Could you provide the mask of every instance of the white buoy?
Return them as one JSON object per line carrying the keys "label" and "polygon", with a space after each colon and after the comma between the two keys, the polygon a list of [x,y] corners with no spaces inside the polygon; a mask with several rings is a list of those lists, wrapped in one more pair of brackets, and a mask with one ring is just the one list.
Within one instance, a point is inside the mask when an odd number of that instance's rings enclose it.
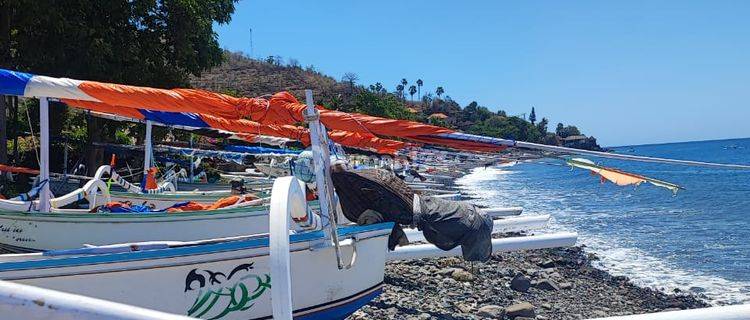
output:
{"label": "white buoy", "polygon": [[[573,246],[577,240],[577,233],[565,232],[558,233],[532,236],[497,239],[492,239],[492,252],[506,252],[549,248]],[[402,260],[410,260],[414,259],[458,256],[462,255],[460,246],[448,251],[444,251],[431,244],[425,244],[421,245],[410,245],[402,247],[398,247],[393,251],[388,252],[387,261]]]}

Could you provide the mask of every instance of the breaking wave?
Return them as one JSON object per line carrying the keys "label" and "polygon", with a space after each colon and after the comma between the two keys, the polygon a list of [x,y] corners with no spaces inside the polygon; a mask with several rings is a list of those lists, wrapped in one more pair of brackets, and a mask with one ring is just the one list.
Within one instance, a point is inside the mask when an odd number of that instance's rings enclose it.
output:
{"label": "breaking wave", "polygon": [[[750,302],[750,269],[748,252],[740,253],[725,265],[713,260],[726,258],[728,254],[737,254],[737,247],[724,243],[719,244],[701,239],[683,239],[679,234],[688,235],[694,233],[695,226],[681,219],[700,216],[703,212],[681,202],[680,195],[674,199],[669,195],[656,192],[598,185],[595,178],[590,177],[587,173],[572,173],[567,168],[543,166],[538,164],[523,164],[513,167],[480,167],[455,182],[464,193],[473,197],[475,203],[488,206],[523,206],[525,214],[550,214],[554,217],[551,227],[545,232],[564,231],[578,231],[580,244],[586,245],[586,250],[596,254],[600,259],[594,264],[614,275],[628,276],[636,285],[672,292],[677,289],[702,295],[710,302],[717,305],[746,303]],[[697,268],[708,259],[722,267]],[[655,208],[643,205],[649,201],[660,202],[664,207]],[[690,246],[702,241],[699,248],[687,249],[681,246]],[[669,228],[678,234],[672,238]],[[731,277],[744,279],[729,279],[724,273]],[[668,199],[670,203],[664,204],[664,199]]]}

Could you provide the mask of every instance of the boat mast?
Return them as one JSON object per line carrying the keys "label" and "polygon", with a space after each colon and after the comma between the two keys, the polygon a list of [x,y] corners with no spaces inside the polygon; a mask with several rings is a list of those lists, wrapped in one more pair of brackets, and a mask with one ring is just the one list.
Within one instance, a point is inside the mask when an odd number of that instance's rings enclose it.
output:
{"label": "boat mast", "polygon": [[49,150],[50,146],[49,127],[49,100],[45,97],[39,97],[40,111],[40,155],[39,164],[40,168],[39,181],[41,188],[39,195],[39,203],[38,210],[41,212],[50,212],[50,197],[51,199],[49,184]]}

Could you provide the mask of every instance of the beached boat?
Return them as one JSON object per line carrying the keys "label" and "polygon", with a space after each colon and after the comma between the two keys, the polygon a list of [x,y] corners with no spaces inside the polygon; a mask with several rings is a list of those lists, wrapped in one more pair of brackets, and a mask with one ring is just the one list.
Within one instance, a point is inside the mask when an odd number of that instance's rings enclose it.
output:
{"label": "beached boat", "polygon": [[44,213],[40,212],[0,211],[0,248],[14,252],[28,252],[81,247],[85,245],[101,245],[115,243],[158,240],[185,241],[236,236],[267,232],[268,218],[268,206],[245,206],[234,208],[204,211],[173,213],[90,213],[86,212],[68,213],[54,212]]}
{"label": "beached boat", "polygon": [[[206,196],[197,199],[195,193],[180,198],[177,194],[148,194],[122,193],[120,197],[110,196],[106,183],[101,180],[101,172],[109,172],[109,166],[102,166],[97,172],[97,177],[72,193],[48,200],[49,209],[45,211],[37,210],[42,202],[25,199],[19,200],[0,200],[0,248],[15,252],[28,252],[81,247],[85,245],[95,245],[156,240],[187,241],[238,236],[268,232],[268,198],[240,202],[215,210],[189,211],[172,213],[164,212],[99,212],[97,208],[116,199],[137,204],[153,205],[155,210],[160,210],[177,202],[194,201],[212,202],[219,196]],[[88,208],[63,209],[69,205],[81,200],[87,200]],[[133,187],[114,173],[115,182],[127,189]],[[39,188],[35,188],[31,193],[37,193]]]}
{"label": "beached boat", "polygon": [[[74,293],[151,309],[207,319],[265,319],[274,315],[271,284],[273,279],[274,288],[283,285],[284,280],[271,277],[275,273],[273,255],[283,255],[284,251],[274,251],[274,239],[265,234],[260,234],[228,239],[218,239],[190,242],[163,242],[137,243],[27,254],[0,255],[0,279],[70,293]],[[380,293],[382,287],[387,239],[393,226],[390,222],[365,226],[338,227],[335,247],[331,245],[329,235],[318,226],[313,230],[293,234],[288,239],[288,275],[294,286],[289,291],[294,317],[309,319],[342,319],[356,310]],[[276,182],[281,186],[275,189],[296,191],[276,192],[271,209],[280,217],[287,215],[294,220],[295,212],[304,207],[304,194],[295,178],[288,178]],[[277,222],[276,226],[287,228],[287,217]],[[343,268],[335,262],[345,258],[349,263]],[[288,203],[280,208],[279,202]]]}
{"label": "beached boat", "polygon": [[[271,317],[271,274],[267,236],[243,240],[191,245],[170,248],[132,252],[54,256],[40,254],[6,255],[0,257],[0,279],[66,292],[74,293],[151,309],[207,319],[262,319]],[[368,302],[381,292],[386,252],[385,247],[391,224],[382,224],[363,227],[346,227],[339,230],[341,239],[354,239],[354,245],[342,247],[344,256],[350,258],[356,245],[357,262],[348,269],[338,270],[333,246],[316,249],[316,243],[326,240],[322,231],[290,236],[291,279],[293,284],[292,297],[295,317],[307,319],[342,319]]]}

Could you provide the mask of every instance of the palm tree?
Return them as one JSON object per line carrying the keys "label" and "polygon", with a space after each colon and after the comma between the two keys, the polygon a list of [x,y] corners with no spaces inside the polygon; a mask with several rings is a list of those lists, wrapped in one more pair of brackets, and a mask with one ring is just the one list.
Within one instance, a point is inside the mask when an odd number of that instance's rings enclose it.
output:
{"label": "palm tree", "polygon": [[411,97],[411,101],[413,102],[413,96],[417,91],[417,87],[415,85],[411,85],[409,88],[409,93]]}
{"label": "palm tree", "polygon": [[400,84],[398,86],[397,84],[396,90],[399,94],[399,95],[403,100],[403,97],[404,85]]}
{"label": "palm tree", "polygon": [[404,87],[406,87],[408,83],[408,81],[404,78],[402,78],[401,83]]}
{"label": "palm tree", "polygon": [[417,83],[418,91],[418,96],[421,100],[421,88],[423,85],[423,81],[420,79],[419,79],[415,82]]}
{"label": "palm tree", "polygon": [[438,95],[439,99],[444,92],[445,92],[442,86],[440,86],[436,88],[436,94]]}

